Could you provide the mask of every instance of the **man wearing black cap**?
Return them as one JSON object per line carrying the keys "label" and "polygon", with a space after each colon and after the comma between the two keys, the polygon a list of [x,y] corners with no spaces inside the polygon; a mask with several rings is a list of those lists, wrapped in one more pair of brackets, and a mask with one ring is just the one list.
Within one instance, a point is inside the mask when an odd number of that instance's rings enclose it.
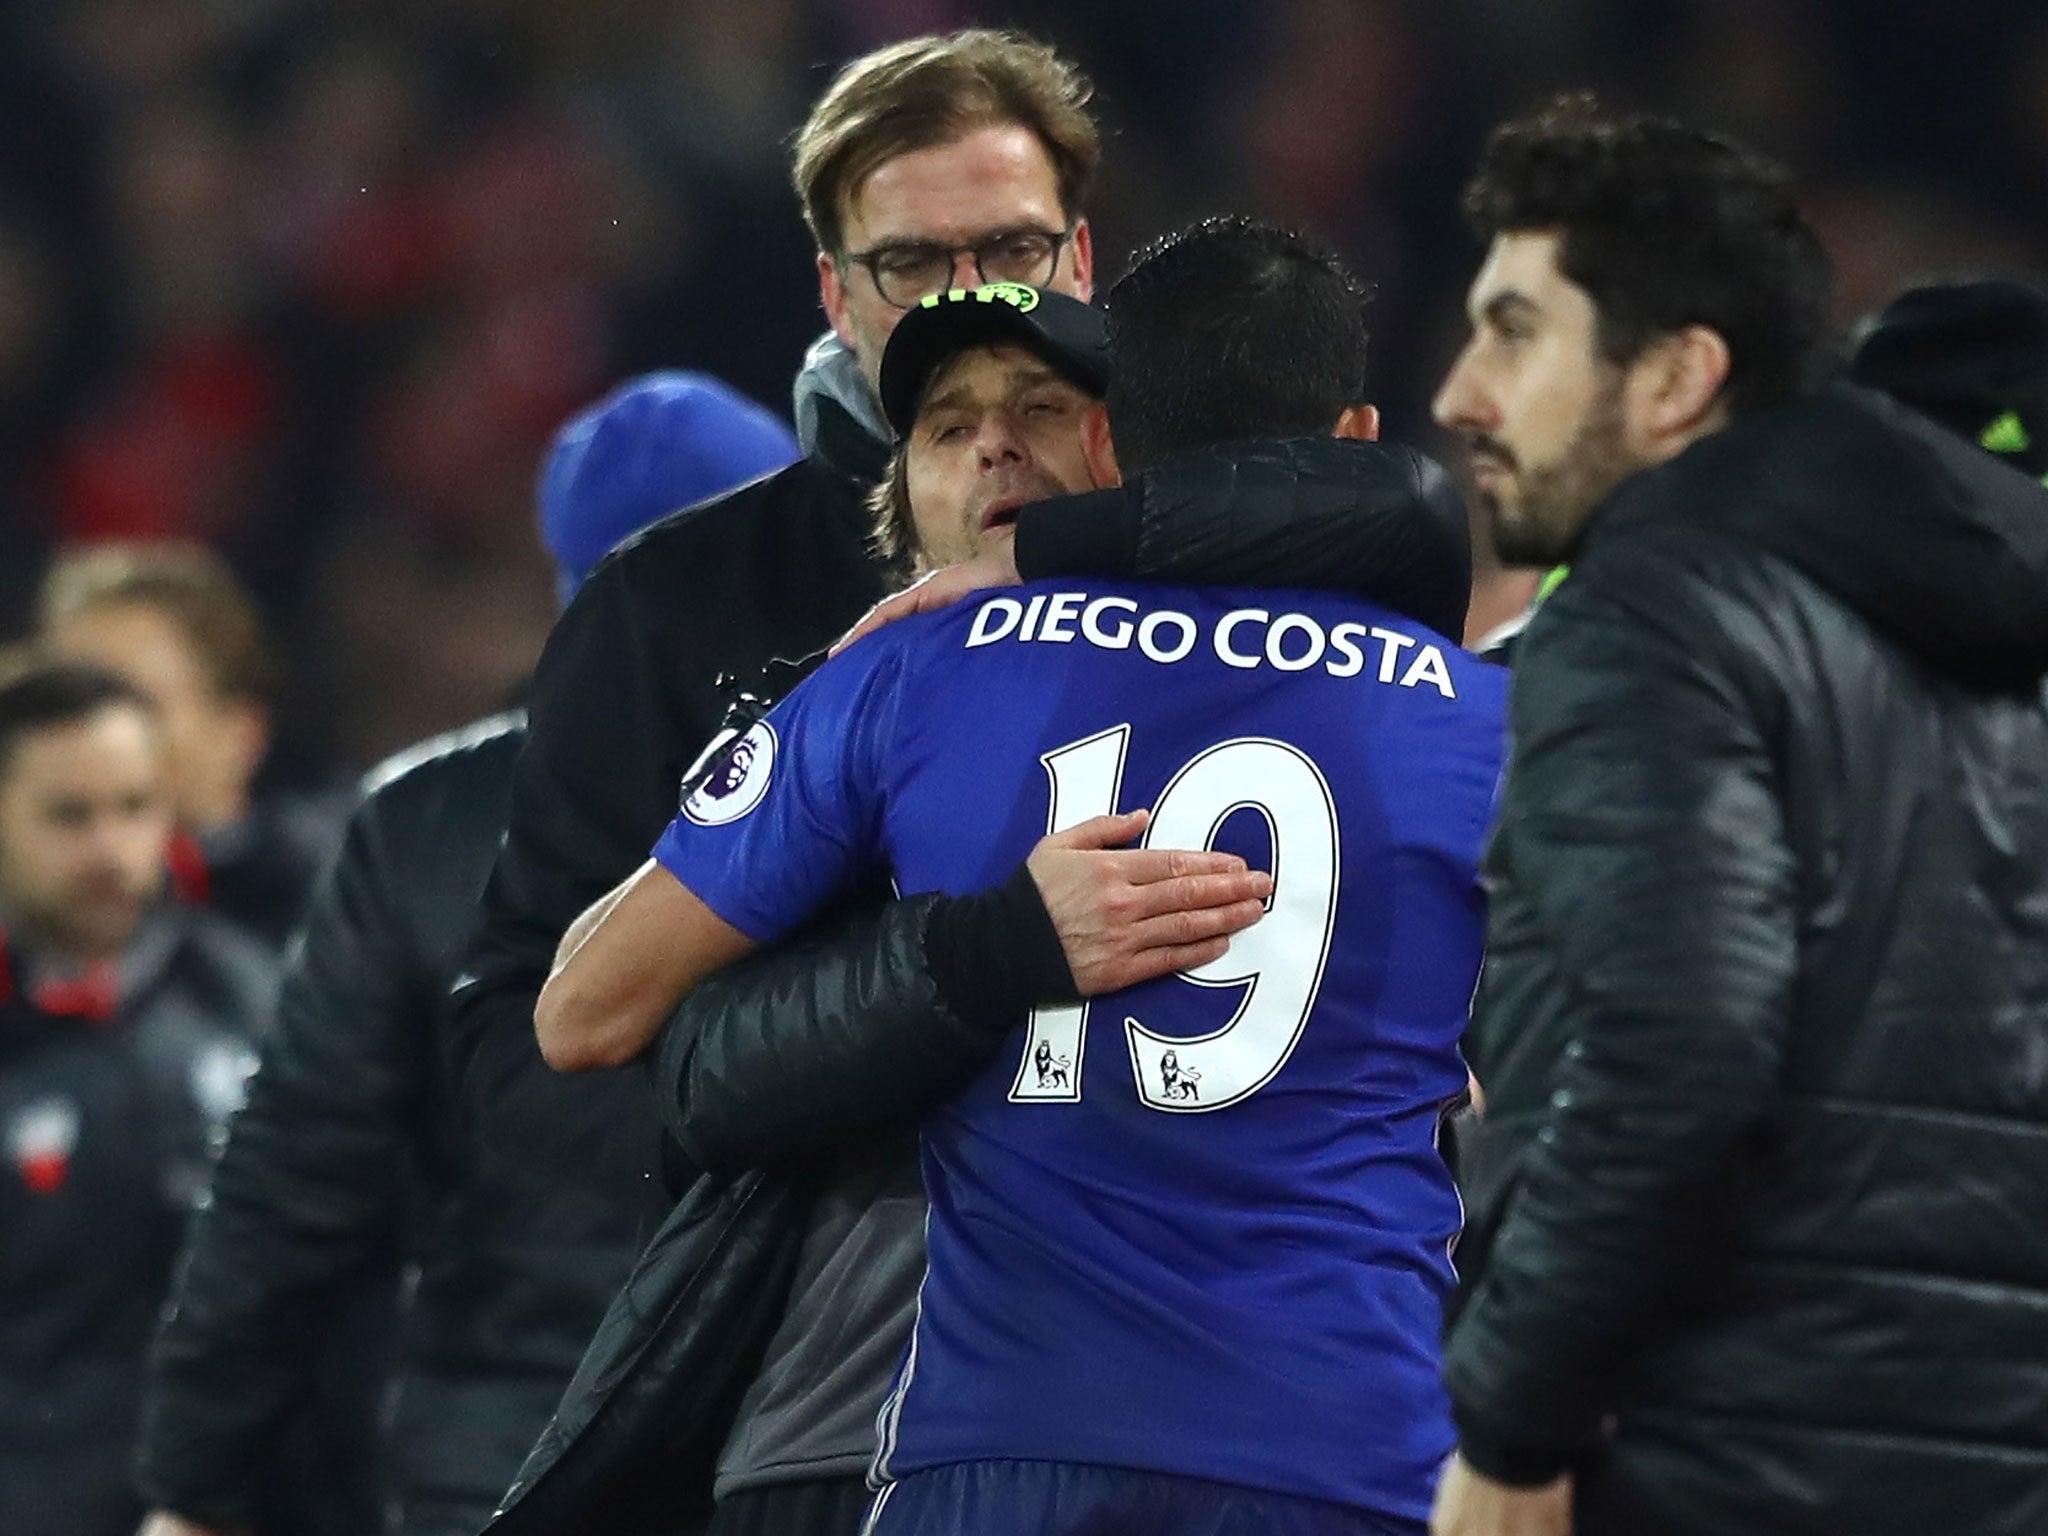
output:
{"label": "man wearing black cap", "polygon": [[1106,338],[1100,315],[1078,301],[1018,284],[1000,284],[930,296],[921,307],[946,311],[940,324],[919,324],[885,353],[879,391],[885,414],[902,445],[871,501],[877,511],[876,542],[886,554],[920,571],[945,566],[1013,545],[1019,509],[1034,502],[1097,487],[1083,450],[1082,429],[1090,405],[1100,400],[1109,380]]}
{"label": "man wearing black cap", "polygon": [[[1159,849],[1214,846],[1250,863],[1249,930],[1186,932],[1212,952],[1092,1010],[1085,981],[1019,1021],[987,998],[960,1018],[995,1054],[923,1128],[930,1257],[905,1365],[882,1421],[874,1531],[1074,1532],[1137,1518],[1184,1533],[1241,1530],[1380,1536],[1419,1532],[1451,1429],[1434,1361],[1458,1202],[1434,1143],[1438,1118],[1466,1086],[1456,1046],[1479,956],[1478,854],[1500,765],[1503,676],[1416,617],[1358,599],[1298,590],[1054,579],[912,620],[850,647],[753,728],[686,803],[646,866],[571,928],[536,1016],[545,1053],[565,1070],[610,1065],[641,1052],[683,994],[757,944],[777,942],[847,884],[887,872],[912,902],[988,887],[1044,831],[1111,822]],[[1346,479],[1353,507],[1417,462],[1371,444],[1377,413],[1358,401],[1365,338],[1357,290],[1333,259],[1280,230],[1224,220],[1149,253],[1110,297],[1117,366],[1105,414],[1080,385],[1106,334],[1086,307],[1015,287],[940,295],[902,320],[882,367],[882,401],[904,432],[899,468],[912,524],[969,551],[1001,542],[1005,504],[1034,482],[1244,506]],[[779,1037],[796,1056],[801,1022]]]}
{"label": "man wearing black cap", "polygon": [[2048,477],[2048,293],[2030,283],[2005,277],[1930,284],[1905,291],[1868,322],[1859,339],[1847,373],[1851,381],[1884,391],[2033,476]]}

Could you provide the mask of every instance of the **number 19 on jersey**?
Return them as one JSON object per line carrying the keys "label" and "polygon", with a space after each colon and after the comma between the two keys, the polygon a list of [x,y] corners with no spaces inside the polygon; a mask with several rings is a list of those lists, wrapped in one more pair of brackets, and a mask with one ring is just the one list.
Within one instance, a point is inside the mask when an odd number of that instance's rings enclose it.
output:
{"label": "number 19 on jersey", "polygon": [[[1295,746],[1267,737],[1239,737],[1220,742],[1195,755],[1173,774],[1153,807],[1144,847],[1209,850],[1228,816],[1244,808],[1264,816],[1271,837],[1273,889],[1264,918],[1235,936],[1223,957],[1178,975],[1193,987],[1243,989],[1230,1019],[1205,1035],[1183,1038],[1157,1032],[1126,1015],[1124,1029],[1135,1087],[1145,1106],[1173,1114],[1219,1110],[1248,1097],[1278,1074],[1299,1042],[1320,987],[1333,930],[1340,869],[1337,811],[1328,783],[1315,763]],[[1126,723],[1057,748],[1041,757],[1051,783],[1047,833],[1056,833],[1117,809],[1132,728]],[[1038,1008],[1031,1013],[1011,1101],[1072,1104],[1082,1098],[1084,1050],[1092,1003]]]}

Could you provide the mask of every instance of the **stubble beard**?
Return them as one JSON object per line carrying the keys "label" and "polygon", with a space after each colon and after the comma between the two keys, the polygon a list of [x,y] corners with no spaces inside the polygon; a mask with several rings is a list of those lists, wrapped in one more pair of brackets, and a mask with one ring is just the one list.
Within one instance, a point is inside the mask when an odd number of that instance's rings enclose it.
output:
{"label": "stubble beard", "polygon": [[1496,495],[1486,498],[1492,544],[1503,565],[1550,568],[1571,558],[1591,510],[1640,466],[1627,451],[1622,378],[1618,375],[1594,394],[1568,446],[1547,463],[1525,467],[1517,476],[1519,494],[1511,513]]}

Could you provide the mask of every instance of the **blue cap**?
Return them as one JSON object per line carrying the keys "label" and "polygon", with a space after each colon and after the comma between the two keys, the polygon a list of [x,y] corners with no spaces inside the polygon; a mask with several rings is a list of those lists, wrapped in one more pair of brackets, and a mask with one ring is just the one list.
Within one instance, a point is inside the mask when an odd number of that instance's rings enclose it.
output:
{"label": "blue cap", "polygon": [[557,568],[560,598],[565,605],[593,567],[617,544],[669,513],[710,498],[783,467],[802,456],[794,434],[780,418],[709,375],[687,371],[664,371],[638,376],[568,420],[557,433],[538,479],[538,504],[543,537]]}

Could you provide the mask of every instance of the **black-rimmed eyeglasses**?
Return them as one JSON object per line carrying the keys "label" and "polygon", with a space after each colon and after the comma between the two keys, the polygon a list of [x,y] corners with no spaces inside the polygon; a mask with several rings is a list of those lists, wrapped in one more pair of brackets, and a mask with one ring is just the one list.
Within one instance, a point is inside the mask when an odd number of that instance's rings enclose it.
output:
{"label": "black-rimmed eyeglasses", "polygon": [[997,232],[971,245],[949,247],[932,242],[904,241],[877,246],[865,252],[843,252],[842,261],[866,267],[880,297],[897,309],[909,309],[927,296],[951,288],[958,257],[971,255],[979,283],[1014,282],[1042,287],[1056,272],[1061,250],[1073,233],[1072,229],[1054,232],[1031,226]]}

